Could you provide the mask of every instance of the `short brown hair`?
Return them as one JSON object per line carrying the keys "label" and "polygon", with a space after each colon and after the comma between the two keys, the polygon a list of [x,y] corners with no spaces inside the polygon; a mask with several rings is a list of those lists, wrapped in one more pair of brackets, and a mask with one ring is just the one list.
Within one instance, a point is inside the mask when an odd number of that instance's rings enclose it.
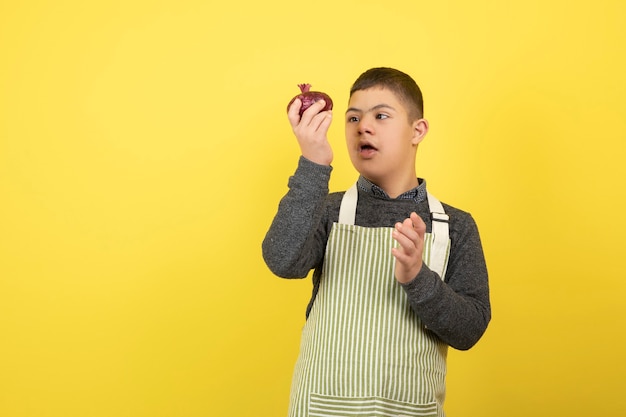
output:
{"label": "short brown hair", "polygon": [[422,118],[423,116],[423,99],[421,90],[415,81],[407,74],[401,71],[391,68],[383,67],[379,67],[369,69],[360,75],[351,87],[350,98],[354,92],[375,87],[381,88],[385,88],[393,92],[407,107],[407,112],[411,121]]}

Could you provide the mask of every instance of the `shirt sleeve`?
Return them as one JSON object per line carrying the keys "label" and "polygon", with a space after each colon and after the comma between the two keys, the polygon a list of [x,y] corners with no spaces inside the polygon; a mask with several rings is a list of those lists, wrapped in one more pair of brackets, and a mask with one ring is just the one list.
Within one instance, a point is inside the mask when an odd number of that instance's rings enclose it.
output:
{"label": "shirt sleeve", "polygon": [[329,192],[329,183],[332,167],[314,163],[301,156],[296,171],[288,183],[288,192],[280,201],[277,213],[262,243],[262,250],[264,259],[268,267],[275,275],[285,278],[305,278],[311,270],[322,263],[326,244],[326,238],[323,218],[325,214],[324,204]]}
{"label": "shirt sleeve", "polygon": [[403,285],[412,308],[427,328],[452,347],[461,350],[466,350],[472,347],[483,335],[491,318],[487,270],[479,234],[474,220],[469,214],[464,212],[460,214],[463,219],[451,235],[451,248],[445,280],[441,279],[438,274],[429,269],[425,263],[415,279]]}

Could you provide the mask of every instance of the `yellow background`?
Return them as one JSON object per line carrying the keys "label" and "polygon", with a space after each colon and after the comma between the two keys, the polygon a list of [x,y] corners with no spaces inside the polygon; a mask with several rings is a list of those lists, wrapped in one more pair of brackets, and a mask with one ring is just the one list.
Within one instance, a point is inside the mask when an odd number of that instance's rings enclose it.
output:
{"label": "yellow background", "polygon": [[479,225],[490,272],[494,318],[484,338],[469,352],[450,351],[447,411],[450,416],[571,416],[624,415],[626,283],[624,270],[626,110],[626,7],[624,1],[403,1],[227,2],[175,0],[148,1],[1,1],[0,19],[0,416],[12,417],[284,416],[311,281],[286,281],[273,277],[262,262],[260,244],[297,162],[298,150],[286,118],[285,107],[303,81],[332,95],[336,104],[330,139],[336,152],[331,190],[343,190],[357,178],[344,149],[343,120],[350,85],[361,72],[372,66],[392,66],[412,74],[423,89],[431,131],[418,152],[418,172],[441,200],[472,212]]}

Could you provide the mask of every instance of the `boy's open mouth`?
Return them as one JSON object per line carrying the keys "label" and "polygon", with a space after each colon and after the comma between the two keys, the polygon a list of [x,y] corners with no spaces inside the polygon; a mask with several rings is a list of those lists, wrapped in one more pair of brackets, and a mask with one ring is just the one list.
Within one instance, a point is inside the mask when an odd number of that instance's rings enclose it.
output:
{"label": "boy's open mouth", "polygon": [[363,156],[367,157],[373,155],[377,150],[378,149],[371,144],[367,142],[363,142],[359,144],[359,153]]}

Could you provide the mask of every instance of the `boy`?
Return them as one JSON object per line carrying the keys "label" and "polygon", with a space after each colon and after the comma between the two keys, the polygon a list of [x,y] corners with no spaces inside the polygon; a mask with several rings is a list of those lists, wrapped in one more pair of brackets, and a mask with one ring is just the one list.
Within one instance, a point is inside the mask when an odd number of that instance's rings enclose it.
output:
{"label": "boy", "polygon": [[280,203],[278,212],[263,242],[263,255],[268,266],[276,275],[287,278],[303,278],[314,268],[312,297],[307,308],[300,353],[295,369],[288,416],[343,416],[348,415],[443,416],[447,345],[462,350],[471,348],[485,331],[491,316],[487,272],[478,230],[470,214],[439,202],[426,191],[426,182],[416,177],[416,149],[429,130],[424,117],[421,91],[413,79],[403,72],[389,68],[372,68],[361,75],[351,87],[349,105],[345,117],[345,137],[351,161],[360,175],[355,185],[344,193],[329,193],[328,185],[333,154],[326,135],[332,119],[331,111],[321,111],[325,103],[317,102],[299,117],[300,101],[296,99],[287,114],[302,153],[295,174],[289,179],[289,190]]}

